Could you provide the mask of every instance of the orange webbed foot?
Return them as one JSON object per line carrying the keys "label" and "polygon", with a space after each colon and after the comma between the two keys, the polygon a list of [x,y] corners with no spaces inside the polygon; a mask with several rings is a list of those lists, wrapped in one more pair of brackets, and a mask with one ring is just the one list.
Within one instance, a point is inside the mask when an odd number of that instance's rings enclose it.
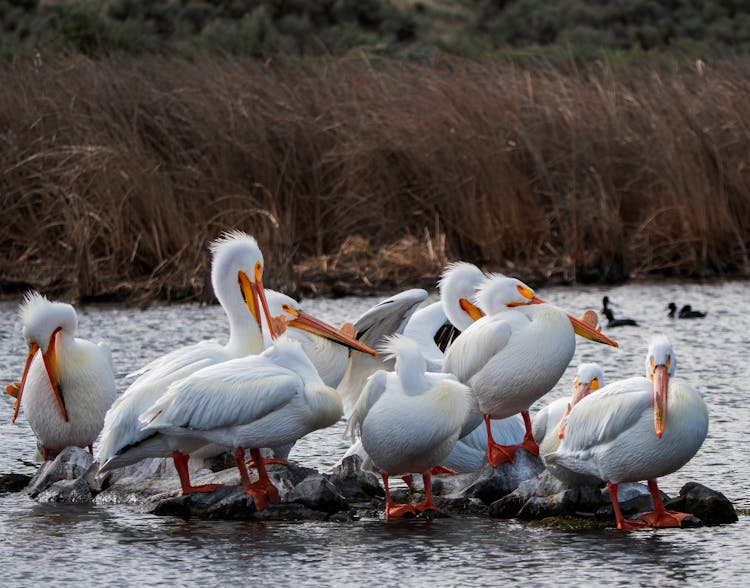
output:
{"label": "orange webbed foot", "polygon": [[[263,458],[264,465],[273,464],[288,465],[288,460],[279,459],[275,458]],[[251,458],[246,461],[247,468],[258,468],[253,458]]]}
{"label": "orange webbed foot", "polygon": [[639,516],[648,526],[656,528],[681,527],[684,519],[692,516],[691,514],[668,510],[665,510],[660,513],[653,511]]}
{"label": "orange webbed foot", "polygon": [[200,493],[209,493],[224,485],[223,484],[207,484],[192,486],[183,487],[181,491],[181,495],[186,495]]}
{"label": "orange webbed foot", "polygon": [[539,446],[533,438],[526,437],[522,443],[518,446],[526,449],[530,453],[538,457],[539,457]]}
{"label": "orange webbed foot", "polygon": [[402,518],[405,518],[407,515],[416,516],[416,509],[414,505],[408,504],[395,504],[386,507],[385,516],[386,520],[390,520]]}
{"label": "orange webbed foot", "polygon": [[504,446],[493,443],[487,446],[487,457],[489,462],[492,467],[497,467],[503,463],[513,463],[515,457],[517,446]]}
{"label": "orange webbed foot", "polygon": [[623,520],[617,522],[617,529],[625,531],[645,529],[649,528],[649,525],[641,521],[637,520],[627,520],[623,519]]}
{"label": "orange webbed foot", "polygon": [[429,472],[433,475],[444,474],[454,475],[458,475],[459,472],[450,468],[441,465],[437,465]]}
{"label": "orange webbed foot", "polygon": [[280,501],[280,496],[276,487],[270,482],[270,481],[260,480],[244,488],[244,492],[252,496],[257,510],[260,511],[268,507],[269,503],[274,504],[278,504]]}

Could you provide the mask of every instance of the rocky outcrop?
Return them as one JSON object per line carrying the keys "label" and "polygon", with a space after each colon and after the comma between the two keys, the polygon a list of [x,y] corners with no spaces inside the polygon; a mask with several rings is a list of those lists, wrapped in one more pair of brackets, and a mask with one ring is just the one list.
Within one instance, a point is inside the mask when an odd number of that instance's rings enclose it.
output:
{"label": "rocky outcrop", "polygon": [[[354,455],[346,458],[328,474],[295,464],[267,466],[269,477],[279,492],[280,502],[258,512],[252,497],[243,491],[236,467],[224,467],[215,460],[203,463],[199,460],[190,460],[193,484],[215,483],[224,485],[213,492],[181,496],[179,480],[170,459],[145,460],[133,466],[117,470],[102,478],[98,477],[98,466],[87,451],[79,448],[66,448],[54,460],[44,463],[33,478],[12,475],[0,476],[0,492],[22,489],[39,502],[129,504],[156,515],[231,520],[353,520],[364,517],[383,517],[384,493],[378,476],[362,467],[361,457]],[[471,515],[532,521],[565,528],[612,527],[614,519],[608,492],[604,486],[568,487],[547,472],[539,459],[523,450],[519,450],[514,463],[493,468],[486,464],[478,471],[470,474],[433,476],[433,496],[442,513],[428,511],[417,516],[424,518]],[[737,515],[730,501],[722,494],[692,481],[685,485],[675,499],[663,496],[666,507],[695,515],[682,526],[711,525],[736,522]],[[620,503],[623,514],[629,518],[652,509],[652,501],[645,484],[621,484],[619,488]],[[396,502],[418,502],[424,499],[421,476],[414,476],[409,489],[395,482],[391,493]]]}

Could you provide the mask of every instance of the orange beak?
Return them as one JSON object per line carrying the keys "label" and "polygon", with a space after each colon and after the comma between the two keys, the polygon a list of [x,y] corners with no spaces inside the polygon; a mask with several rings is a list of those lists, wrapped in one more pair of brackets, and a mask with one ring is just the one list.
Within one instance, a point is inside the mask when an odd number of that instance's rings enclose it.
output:
{"label": "orange beak", "polygon": [[59,326],[51,335],[46,354],[42,354],[42,357],[50,384],[57,401],[63,417],[67,423],[69,418],[60,387],[60,380],[56,354],[56,337],[61,328]]}
{"label": "orange beak", "polygon": [[260,270],[256,270],[255,280],[251,281],[247,275],[243,272],[238,272],[238,281],[246,304],[261,331],[263,330],[263,325],[261,311],[265,317],[272,340],[278,336],[274,328],[260,276]]}
{"label": "orange beak", "polygon": [[11,422],[15,424],[19,411],[23,392],[30,366],[36,353],[39,349],[39,345],[33,340],[29,342],[29,348],[22,377],[20,386],[17,392],[16,399],[14,404]]}
{"label": "orange beak", "polygon": [[653,375],[654,418],[655,426],[655,430],[658,438],[661,439],[666,425],[669,378],[668,372],[666,366],[660,365],[655,368]]}
{"label": "orange beak", "polygon": [[558,430],[558,438],[563,439],[566,428],[569,415],[572,409],[572,404],[568,402],[567,406],[566,411],[561,420]]}
{"label": "orange beak", "polygon": [[[571,323],[576,334],[583,337],[596,342],[601,343],[615,347],[619,347],[619,344],[591,326],[591,325],[581,320],[566,313]],[[530,302],[533,304],[545,303],[545,301],[536,297]]]}
{"label": "orange beak", "polygon": [[459,298],[459,304],[462,310],[463,310],[475,321],[484,316],[485,313],[475,305],[465,298]]}
{"label": "orange beak", "polygon": [[298,311],[297,316],[286,324],[288,325],[314,334],[328,339],[353,349],[376,356],[377,352],[354,338],[303,311]]}

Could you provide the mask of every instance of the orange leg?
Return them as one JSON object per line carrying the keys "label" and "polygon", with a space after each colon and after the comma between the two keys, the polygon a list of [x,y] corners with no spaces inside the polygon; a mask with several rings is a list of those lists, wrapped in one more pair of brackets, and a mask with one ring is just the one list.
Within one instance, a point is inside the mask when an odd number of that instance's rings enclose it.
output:
{"label": "orange leg", "polygon": [[269,502],[276,504],[280,502],[280,497],[277,489],[271,482],[266,471],[264,462],[259,449],[250,449],[251,455],[257,467],[259,480],[251,484],[244,456],[244,450],[238,447],[235,451],[235,457],[242,481],[243,488],[246,493],[252,496],[258,511],[263,510],[268,506]]}
{"label": "orange leg", "polygon": [[610,482],[608,482],[608,489],[613,507],[618,529],[623,530],[628,530],[641,529],[646,527],[646,525],[639,521],[633,521],[625,520],[621,513],[617,497],[618,485]]}
{"label": "orange leg", "polygon": [[421,503],[414,505],[414,507],[417,511],[422,512],[429,510],[433,510],[441,513],[441,509],[434,504],[432,500],[431,479],[431,474],[430,472],[422,474],[425,492],[425,501]]}
{"label": "orange leg", "polygon": [[388,520],[400,518],[408,514],[416,515],[416,511],[414,506],[410,504],[395,504],[392,500],[389,489],[388,482],[388,473],[381,471],[381,475],[383,479],[385,489],[386,507],[385,516],[387,521]]}
{"label": "orange leg", "polygon": [[528,410],[526,410],[521,412],[525,425],[526,431],[523,442],[518,446],[522,447],[537,457],[539,456],[539,447],[533,436],[531,419]]}
{"label": "orange leg", "polygon": [[664,506],[656,480],[648,480],[648,487],[653,499],[654,505],[654,511],[641,515],[640,518],[652,527],[681,527],[682,521],[686,518],[693,515],[676,511],[666,510]]}
{"label": "orange leg", "polygon": [[484,419],[488,436],[487,455],[488,462],[494,467],[496,467],[502,463],[508,462],[513,463],[515,456],[517,446],[513,445],[509,446],[503,446],[496,443],[493,439],[491,429],[491,419],[489,415],[484,415]]}
{"label": "orange leg", "polygon": [[183,453],[179,451],[174,451],[172,457],[182,486],[181,495],[186,495],[196,493],[201,493],[212,492],[222,484],[208,484],[196,486],[192,486],[190,482],[190,476],[188,468],[189,455]]}

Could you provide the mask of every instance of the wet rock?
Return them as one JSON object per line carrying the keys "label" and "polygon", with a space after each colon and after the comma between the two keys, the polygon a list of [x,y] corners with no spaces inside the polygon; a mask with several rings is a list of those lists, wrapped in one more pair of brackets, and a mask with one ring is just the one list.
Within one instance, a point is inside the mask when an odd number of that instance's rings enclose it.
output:
{"label": "wet rock", "polygon": [[[63,480],[70,481],[81,480],[89,489],[90,502],[94,492],[98,492],[100,488],[96,476],[98,467],[93,463],[93,459],[88,451],[78,447],[67,447],[60,452],[55,459],[44,463],[30,482],[27,488],[29,495],[35,498],[54,484]],[[58,496],[63,497],[65,493],[58,493]],[[81,498],[78,493],[75,498]]]}
{"label": "wet rock", "polygon": [[11,473],[9,474],[0,475],[0,494],[5,493],[12,493],[19,492],[25,488],[28,485],[32,478],[31,476],[22,474]]}
{"label": "wet rock", "polygon": [[463,491],[466,496],[477,498],[486,505],[490,504],[514,491],[524,481],[535,477],[545,470],[541,460],[523,449],[518,449],[514,463],[502,463],[495,469],[486,462],[476,474],[476,479]]}
{"label": "wet rock", "polygon": [[[681,488],[679,496],[665,502],[665,508],[682,512],[693,514],[705,524],[709,526],[738,522],[738,517],[733,505],[722,493],[711,489],[696,482],[689,482]],[[687,520],[682,522],[684,527]]]}
{"label": "wet rock", "polygon": [[287,496],[287,501],[299,503],[308,508],[325,512],[332,513],[344,510],[348,510],[349,506],[346,500],[332,483],[322,475],[318,474],[306,478],[296,485]]}
{"label": "wet rock", "polygon": [[93,494],[86,480],[82,477],[71,480],[62,480],[55,482],[45,489],[40,492],[36,497],[37,501],[42,503],[47,502],[76,503],[91,503],[93,500]]}
{"label": "wet rock", "polygon": [[384,490],[375,474],[362,468],[362,458],[357,455],[351,455],[343,459],[341,463],[333,468],[332,473],[328,475],[329,481],[334,485],[344,498],[350,501],[365,501],[375,497],[384,497]]}
{"label": "wet rock", "polygon": [[176,516],[184,518],[196,517],[203,518],[229,520],[245,520],[252,519],[256,509],[252,496],[245,493],[242,486],[223,486],[212,492],[192,494],[167,498],[160,501],[151,512],[160,516]]}

